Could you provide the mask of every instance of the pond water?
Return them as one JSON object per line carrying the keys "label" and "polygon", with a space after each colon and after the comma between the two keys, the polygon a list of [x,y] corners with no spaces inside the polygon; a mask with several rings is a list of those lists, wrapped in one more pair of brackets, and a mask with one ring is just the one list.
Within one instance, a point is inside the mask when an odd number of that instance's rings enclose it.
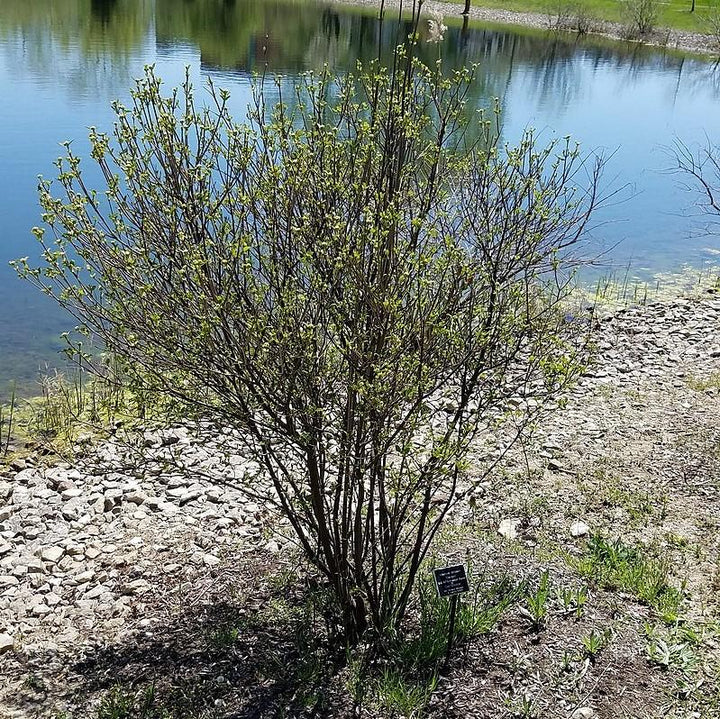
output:
{"label": "pond water", "polygon": [[[336,69],[352,69],[358,59],[370,59],[377,51],[378,24],[374,13],[304,1],[238,0],[2,0],[0,7],[0,271],[0,397],[14,379],[25,393],[33,391],[38,370],[59,365],[60,334],[74,323],[41,294],[16,278],[7,261],[38,252],[29,229],[41,221],[36,196],[37,175],[53,176],[53,160],[61,154],[60,141],[71,140],[77,153],[87,150],[87,127],[112,128],[111,99],[127,99],[132,82],[150,62],[169,87],[180,83],[188,66],[196,88],[209,77],[232,92],[232,108],[241,117],[247,103],[252,74],[266,68],[289,77],[327,63]],[[595,232],[598,247],[607,248],[606,265],[643,277],[711,263],[720,246],[717,238],[697,233],[701,220],[688,217],[695,197],[679,186],[678,179],[665,171],[672,163],[664,150],[677,138],[688,144],[704,143],[720,129],[720,74],[712,63],[624,44],[587,40],[547,33],[447,23],[451,26],[440,49],[446,65],[478,64],[472,99],[479,106],[489,106],[495,96],[501,100],[503,140],[515,141],[526,127],[536,128],[545,138],[570,134],[587,150],[611,156],[605,174],[606,184],[622,189],[619,202],[606,209]],[[385,23],[381,41],[388,49],[407,29],[396,21]],[[430,62],[437,57],[438,47],[425,45],[422,51]]]}

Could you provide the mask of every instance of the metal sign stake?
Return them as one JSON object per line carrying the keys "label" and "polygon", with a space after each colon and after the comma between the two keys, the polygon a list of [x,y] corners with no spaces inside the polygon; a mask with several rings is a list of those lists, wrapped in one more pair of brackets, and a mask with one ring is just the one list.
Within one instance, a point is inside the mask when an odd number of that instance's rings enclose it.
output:
{"label": "metal sign stake", "polygon": [[439,597],[450,597],[450,607],[448,623],[448,630],[447,647],[442,670],[446,670],[448,666],[453,643],[458,600],[460,595],[470,590],[464,565],[454,565],[449,567],[434,569],[434,576]]}
{"label": "metal sign stake", "polygon": [[444,671],[449,665],[450,657],[454,636],[456,614],[458,599],[458,595],[456,594],[451,596],[450,601],[450,612],[448,624],[448,630],[447,647],[443,667]]}

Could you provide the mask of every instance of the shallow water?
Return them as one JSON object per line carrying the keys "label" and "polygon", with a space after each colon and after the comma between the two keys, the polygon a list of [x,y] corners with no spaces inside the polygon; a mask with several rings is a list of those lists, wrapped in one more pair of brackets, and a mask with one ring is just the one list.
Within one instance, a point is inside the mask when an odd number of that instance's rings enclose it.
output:
{"label": "shallow water", "polygon": [[[242,0],[4,0],[0,5],[0,167],[0,338],[0,394],[14,378],[25,393],[34,391],[38,370],[59,365],[60,334],[74,323],[36,290],[16,279],[8,260],[38,253],[29,229],[41,221],[36,199],[37,174],[53,175],[53,160],[61,154],[60,141],[72,140],[76,153],[87,150],[87,126],[110,129],[113,117],[108,103],[115,98],[127,99],[132,80],[142,74],[144,65],[152,62],[169,87],[180,82],[187,66],[197,87],[209,77],[233,92],[232,107],[241,116],[248,99],[252,73],[268,68],[289,77],[326,63],[343,70],[376,54],[379,27],[373,14],[305,2],[249,2]],[[629,263],[631,275],[649,277],[658,272],[672,272],[688,264],[698,267],[713,261],[720,248],[717,238],[699,234],[702,218],[689,218],[695,196],[679,187],[678,178],[665,172],[672,162],[664,150],[677,138],[688,144],[703,143],[720,130],[720,74],[711,63],[629,45],[562,37],[546,32],[502,30],[451,25],[440,51],[447,65],[478,63],[472,99],[479,106],[487,106],[498,96],[503,106],[503,138],[513,142],[526,127],[534,127],[546,138],[571,134],[587,150],[609,155],[605,184],[620,190],[617,202],[603,212],[594,234],[597,247],[607,251],[602,261],[623,276]],[[388,50],[407,29],[394,21],[385,23],[381,42]],[[430,62],[436,58],[439,47],[424,45],[422,51]]]}

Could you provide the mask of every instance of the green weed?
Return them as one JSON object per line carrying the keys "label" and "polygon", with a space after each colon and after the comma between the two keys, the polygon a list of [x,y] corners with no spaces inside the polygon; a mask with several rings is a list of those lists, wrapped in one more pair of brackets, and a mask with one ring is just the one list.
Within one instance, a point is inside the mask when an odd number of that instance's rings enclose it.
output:
{"label": "green weed", "polygon": [[[658,4],[658,12],[656,20],[657,27],[669,27],[686,30],[712,32],[707,20],[707,13],[716,4],[710,0],[698,0],[696,13],[690,13],[690,3],[682,0],[670,0]],[[634,16],[627,16],[623,5],[616,0],[576,0],[574,14],[583,13],[597,19],[596,23],[607,21],[625,23],[629,21],[635,26],[637,21]],[[519,12],[535,12],[542,13],[553,12],[554,8],[549,9],[547,0],[478,0],[472,4],[480,7],[497,8]]]}
{"label": "green weed", "polygon": [[653,495],[648,491],[639,491],[631,490],[621,486],[617,480],[608,480],[604,487],[604,504],[613,507],[620,507],[624,509],[633,524],[647,526],[650,519],[654,516],[661,520],[667,515],[667,496],[658,497]]}
{"label": "green weed", "polygon": [[[390,641],[381,676],[374,681],[354,661],[351,674],[351,690],[357,701],[369,694],[375,696],[376,703],[392,714],[411,717],[421,717],[437,683],[439,668],[447,650],[449,611],[449,601],[438,596],[434,582],[429,574],[420,578],[418,585],[419,601],[419,625],[414,633],[409,632]],[[469,570],[470,592],[458,598],[454,642],[460,642],[493,631],[506,610],[521,600],[526,593],[526,585],[505,577],[488,579],[483,576],[477,577]]]}
{"label": "green weed", "polygon": [[583,615],[588,599],[588,590],[586,586],[576,588],[571,588],[563,587],[556,591],[556,597],[562,608],[562,612],[567,615],[573,614],[579,619]]}
{"label": "green weed", "polygon": [[573,662],[575,661],[575,657],[572,653],[567,650],[564,650],[561,659],[560,664],[562,672],[566,673],[571,671]]}
{"label": "green weed", "polygon": [[142,690],[134,692],[118,686],[109,691],[101,700],[97,710],[97,719],[168,719],[171,715],[157,705],[156,700],[155,687],[152,685]]}
{"label": "green weed", "polygon": [[653,637],[647,645],[647,651],[650,661],[666,669],[673,667],[686,671],[692,667],[696,661],[695,655],[688,643],[670,641],[666,638],[658,637]]}
{"label": "green weed", "polygon": [[550,589],[549,572],[546,570],[541,573],[539,584],[536,590],[528,592],[525,599],[525,603],[520,612],[529,620],[534,631],[539,631],[544,628],[547,620],[549,609],[549,600]]}
{"label": "green weed", "polygon": [[8,453],[14,427],[16,404],[16,385],[12,385],[10,400],[7,406],[0,404],[0,456],[5,457]]}
{"label": "green weed", "polygon": [[652,608],[662,616],[663,620],[669,623],[677,620],[678,611],[683,598],[682,593],[668,584],[668,561],[651,555],[648,550],[642,547],[632,547],[625,544],[620,540],[608,540],[597,534],[591,536],[587,542],[585,554],[574,562],[580,574],[591,579],[605,589],[624,591],[633,594],[638,600]]}
{"label": "green weed", "polygon": [[[471,592],[458,598],[455,632],[455,639],[459,641],[488,633],[494,629],[503,613],[511,606],[521,599],[525,591],[525,585],[516,583],[507,576],[486,582],[483,577],[474,577],[470,570],[469,579]],[[447,645],[447,628],[449,617],[449,601],[438,596],[434,583],[429,574],[419,581],[420,632],[416,638],[404,640],[400,646],[395,648],[397,658],[407,666],[421,666],[433,663],[443,656]]]}
{"label": "green weed", "polygon": [[378,702],[380,706],[392,713],[402,716],[417,719],[423,715],[424,709],[428,703],[437,685],[437,674],[433,673],[428,679],[409,679],[403,672],[396,669],[387,669],[383,674],[377,686]]}
{"label": "green weed", "polygon": [[588,658],[594,663],[599,654],[610,641],[612,637],[612,630],[608,628],[600,632],[593,629],[587,636],[583,637],[582,641],[585,652]]}
{"label": "green weed", "polygon": [[703,392],[710,389],[719,390],[720,388],[720,372],[714,372],[705,377],[698,377],[691,375],[686,378],[686,385],[692,390],[699,392]]}
{"label": "green weed", "polygon": [[506,698],[505,703],[509,710],[511,716],[515,719],[535,719],[537,716],[536,703],[533,697],[526,693],[524,693],[518,697],[512,696]]}
{"label": "green weed", "polygon": [[209,633],[208,638],[209,643],[218,650],[223,650],[232,647],[238,640],[240,633],[240,629],[235,626],[225,626],[214,629]]}
{"label": "green weed", "polygon": [[160,695],[153,684],[137,689],[128,688],[118,685],[104,695],[97,708],[96,719],[212,719],[218,715],[208,707],[208,690],[199,682],[183,682]]}

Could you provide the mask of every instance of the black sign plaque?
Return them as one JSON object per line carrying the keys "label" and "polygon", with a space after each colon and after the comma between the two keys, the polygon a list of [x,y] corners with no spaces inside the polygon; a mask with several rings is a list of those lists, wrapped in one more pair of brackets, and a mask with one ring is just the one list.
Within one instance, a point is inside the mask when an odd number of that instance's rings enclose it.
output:
{"label": "black sign plaque", "polygon": [[460,564],[433,570],[438,594],[441,598],[461,594],[469,591],[469,586],[466,571],[464,565]]}

